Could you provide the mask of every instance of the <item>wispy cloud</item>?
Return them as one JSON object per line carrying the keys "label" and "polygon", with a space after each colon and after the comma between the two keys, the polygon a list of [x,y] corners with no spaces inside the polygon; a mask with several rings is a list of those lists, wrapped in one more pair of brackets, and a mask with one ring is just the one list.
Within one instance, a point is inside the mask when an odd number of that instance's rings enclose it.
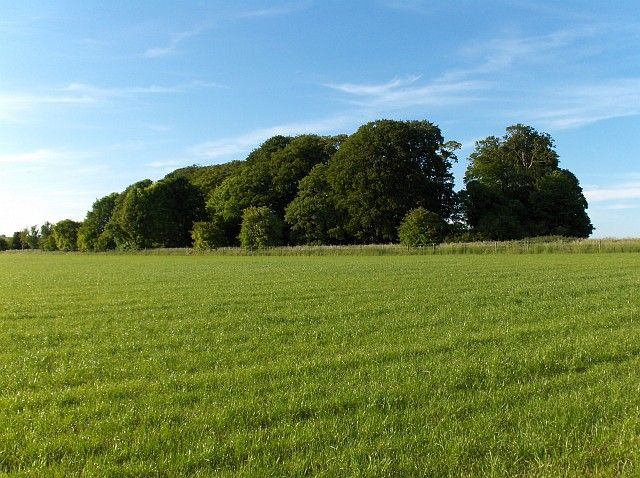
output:
{"label": "wispy cloud", "polygon": [[[548,60],[558,52],[574,44],[579,40],[593,35],[600,29],[590,26],[581,28],[565,29],[538,36],[521,36],[507,34],[482,42],[477,42],[458,51],[463,62],[470,63],[468,67],[454,68],[444,71],[439,77],[427,82],[421,82],[422,77],[418,75],[398,77],[386,82],[374,84],[368,83],[330,83],[325,86],[351,96],[353,104],[382,109],[387,108],[391,109],[406,108],[414,106],[440,106],[465,103],[485,97],[480,92],[487,92],[499,88],[504,74],[521,62],[529,64]],[[423,8],[424,2],[413,2],[385,1],[385,5],[392,8]]]}
{"label": "wispy cloud", "polygon": [[351,96],[350,102],[357,105],[372,108],[396,109],[417,106],[438,106],[462,103],[478,99],[475,92],[488,88],[489,83],[485,81],[475,80],[445,81],[437,80],[424,84],[416,84],[421,77],[413,75],[403,78],[395,78],[388,82],[377,84],[358,84],[354,83],[326,84],[324,86]]}
{"label": "wispy cloud", "polygon": [[32,151],[20,153],[8,154],[0,155],[0,164],[15,164],[19,165],[37,163],[43,163],[62,158],[65,156],[63,153],[49,149],[40,149]]}
{"label": "wispy cloud", "polygon": [[173,169],[186,165],[184,161],[174,160],[167,160],[165,161],[153,161],[146,164],[149,167],[155,169],[159,169],[163,170],[168,169],[174,170]]}
{"label": "wispy cloud", "polygon": [[189,154],[203,160],[214,160],[247,153],[271,137],[277,135],[297,135],[309,133],[320,134],[332,134],[343,128],[357,123],[360,119],[350,115],[340,115],[320,120],[278,125],[270,127],[257,129],[244,134],[201,143],[191,148]]}
{"label": "wispy cloud", "polygon": [[18,93],[5,92],[0,94],[0,109],[8,108],[9,109],[35,105],[36,104],[82,104],[93,103],[95,99],[87,95],[65,94],[40,94]]}
{"label": "wispy cloud", "polygon": [[584,191],[585,196],[589,202],[619,201],[623,200],[640,199],[640,182],[629,182],[610,186],[589,188]]}
{"label": "wispy cloud", "polygon": [[535,120],[552,128],[559,129],[575,128],[608,119],[640,115],[640,78],[625,78],[604,81],[598,84],[586,85],[580,85],[562,88],[552,96],[553,103],[529,113]]}
{"label": "wispy cloud", "polygon": [[144,53],[145,58],[158,58],[174,54],[178,51],[180,44],[189,39],[200,35],[206,30],[201,27],[183,31],[172,35],[168,44],[161,47],[156,47],[148,48]]}
{"label": "wispy cloud", "polygon": [[610,205],[605,209],[614,210],[621,210],[636,209],[640,208],[640,204],[622,203],[618,204],[614,204]]}
{"label": "wispy cloud", "polygon": [[72,83],[63,88],[63,91],[76,94],[95,99],[110,97],[129,97],[139,95],[168,94],[183,93],[189,90],[203,88],[228,88],[224,85],[213,82],[199,81],[192,81],[192,82],[167,86],[157,85],[126,87],[100,87],[83,83]]}
{"label": "wispy cloud", "polygon": [[0,92],[0,121],[15,121],[18,113],[46,105],[94,105],[102,103],[109,99],[118,99],[130,98],[141,95],[180,94],[190,90],[206,88],[227,88],[227,86],[216,83],[197,80],[187,83],[165,86],[157,85],[126,87],[101,87],[84,83],[71,83],[63,87],[46,90],[35,90],[31,92]]}
{"label": "wispy cloud", "polygon": [[423,0],[380,0],[379,4],[386,8],[403,12],[423,14],[430,13],[433,8],[433,4],[427,7],[427,3]]}
{"label": "wispy cloud", "polygon": [[533,64],[539,62],[548,61],[568,48],[576,46],[576,42],[595,36],[603,27],[587,26],[557,30],[543,35],[523,36],[512,33],[507,33],[485,41],[477,41],[458,50],[462,58],[476,64],[467,68],[453,69],[444,74],[443,78],[449,80],[501,73],[521,63]]}
{"label": "wispy cloud", "polygon": [[261,9],[246,10],[241,12],[236,16],[239,18],[257,18],[272,17],[286,15],[308,9],[312,5],[312,1],[303,1],[301,2],[289,3]]}

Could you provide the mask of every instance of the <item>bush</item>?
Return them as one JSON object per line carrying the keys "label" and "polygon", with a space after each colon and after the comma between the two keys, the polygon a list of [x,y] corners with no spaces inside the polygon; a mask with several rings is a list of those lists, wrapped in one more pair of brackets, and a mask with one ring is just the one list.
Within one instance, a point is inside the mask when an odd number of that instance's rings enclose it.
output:
{"label": "bush", "polygon": [[191,234],[193,242],[193,248],[199,250],[215,249],[219,247],[224,247],[228,245],[225,230],[220,220],[215,220],[208,222],[194,222]]}
{"label": "bush", "polygon": [[77,250],[77,233],[82,223],[67,219],[59,222],[53,227],[53,233],[52,235],[57,249],[63,251],[73,251]]}
{"label": "bush", "polygon": [[114,236],[111,230],[107,228],[100,234],[95,242],[95,251],[102,252],[110,250],[115,250],[117,246]]}
{"label": "bush", "polygon": [[241,228],[239,239],[242,247],[246,249],[251,249],[255,248],[260,249],[270,247],[278,246],[282,244],[282,221],[276,216],[274,212],[267,207],[252,207],[246,208],[243,212]]}
{"label": "bush", "polygon": [[407,214],[398,229],[399,238],[401,244],[415,247],[441,243],[444,237],[446,228],[446,223],[442,220],[440,216],[421,207],[410,210]]}
{"label": "bush", "polygon": [[8,250],[9,246],[8,242],[6,238],[0,236],[0,251]]}

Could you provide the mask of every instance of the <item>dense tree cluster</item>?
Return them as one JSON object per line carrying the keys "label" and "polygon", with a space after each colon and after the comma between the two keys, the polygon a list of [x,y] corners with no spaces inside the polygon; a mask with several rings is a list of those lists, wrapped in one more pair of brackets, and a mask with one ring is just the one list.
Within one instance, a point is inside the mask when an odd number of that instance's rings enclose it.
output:
{"label": "dense tree cluster", "polygon": [[476,151],[469,156],[470,163],[465,176],[466,187],[461,196],[463,208],[468,226],[482,236],[494,239],[516,239],[529,236],[557,235],[579,237],[588,237],[594,229],[586,212],[587,204],[577,179],[571,172],[559,168],[557,155],[550,136],[536,131],[531,127],[518,124],[508,128],[503,138],[489,137],[476,143]]}
{"label": "dense tree cluster", "polygon": [[510,126],[503,137],[489,137],[476,143],[476,149],[470,156],[463,190],[456,194],[451,170],[459,143],[445,141],[439,128],[428,121],[400,121],[380,120],[363,125],[352,135],[329,136],[303,135],[295,137],[273,136],[243,160],[212,166],[191,166],[174,171],[158,182],[144,180],[97,200],[82,223],[69,220],[18,231],[10,238],[0,237],[0,248],[97,251],[166,247],[193,247],[203,249],[237,245],[253,249],[284,244],[352,244],[397,242],[417,246],[464,238],[500,240],[546,235],[588,237],[594,229],[586,212],[587,204],[578,181],[572,173],[559,167],[552,137],[523,125]]}

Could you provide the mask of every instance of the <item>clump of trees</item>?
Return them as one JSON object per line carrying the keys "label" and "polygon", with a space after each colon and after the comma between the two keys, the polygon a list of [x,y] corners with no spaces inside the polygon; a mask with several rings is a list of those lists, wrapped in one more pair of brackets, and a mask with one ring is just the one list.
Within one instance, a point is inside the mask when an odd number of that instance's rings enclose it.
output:
{"label": "clump of trees", "polygon": [[467,226],[484,238],[503,240],[537,236],[555,235],[579,237],[588,237],[594,229],[586,212],[587,202],[577,179],[571,172],[559,168],[558,156],[555,151],[552,138],[547,134],[538,132],[529,126],[519,124],[508,128],[502,139],[492,136],[477,142],[475,150],[469,157],[469,164],[465,176],[465,188],[461,194],[462,207]]}
{"label": "clump of trees", "polygon": [[165,247],[192,247],[203,249],[239,245],[252,249],[284,244],[356,244],[400,242],[413,247],[466,238],[498,240],[548,235],[588,237],[594,229],[586,212],[587,204],[576,176],[560,166],[551,136],[524,125],[510,126],[503,137],[490,136],[478,142],[470,157],[462,191],[455,192],[451,169],[460,143],[445,140],[439,128],[428,121],[400,121],[380,120],[363,125],[351,136],[273,136],[243,160],[212,166],[191,166],[176,170],[158,182],[144,180],[97,200],[82,223],[66,220],[16,232],[11,238],[0,238],[0,248],[95,251]]}

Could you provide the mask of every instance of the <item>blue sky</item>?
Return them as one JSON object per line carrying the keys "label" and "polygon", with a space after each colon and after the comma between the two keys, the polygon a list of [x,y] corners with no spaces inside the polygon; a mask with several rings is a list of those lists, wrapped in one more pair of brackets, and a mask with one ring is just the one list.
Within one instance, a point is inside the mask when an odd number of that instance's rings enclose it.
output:
{"label": "blue sky", "polygon": [[459,185],[475,141],[490,135],[502,135],[507,125],[522,122],[553,135],[562,165],[576,173],[587,195],[596,238],[640,236],[640,25],[637,1],[499,1],[341,0],[149,2],[112,1],[0,2],[0,232],[7,234],[31,225],[68,218],[81,220],[94,200],[143,178],[158,179],[175,168],[193,164],[213,164],[246,157],[247,153],[273,134],[350,133],[365,122],[380,118],[429,120],[439,125],[446,137],[464,144],[454,171]]}

